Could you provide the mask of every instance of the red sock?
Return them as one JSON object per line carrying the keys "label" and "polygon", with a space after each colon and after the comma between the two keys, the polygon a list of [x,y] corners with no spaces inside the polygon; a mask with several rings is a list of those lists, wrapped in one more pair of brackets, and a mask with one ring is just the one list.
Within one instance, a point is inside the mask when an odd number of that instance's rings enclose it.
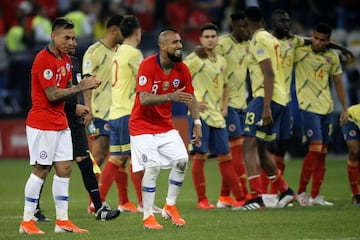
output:
{"label": "red sock", "polygon": [[142,178],[144,173],[143,171],[137,172],[133,172],[132,169],[132,165],[130,162],[130,174],[133,185],[136,193],[139,205],[142,205]]}
{"label": "red sock", "polygon": [[[273,154],[272,156],[274,159],[276,163],[278,170],[280,170],[282,175],[284,174],[285,164],[284,156],[275,155]],[[269,193],[272,194],[277,194],[277,188],[272,184],[271,183]]]}
{"label": "red sock", "polygon": [[264,193],[268,193],[268,190],[269,180],[268,176],[265,171],[261,168],[260,171],[260,177],[262,184],[262,192]]}
{"label": "red sock", "polygon": [[347,164],[348,176],[350,187],[353,195],[358,194],[360,194],[359,187],[359,165],[358,161],[352,161],[348,160]]}
{"label": "red sock", "polygon": [[314,198],[318,196],[320,192],[320,190],[324,177],[326,169],[325,165],[325,161],[326,155],[327,154],[321,153],[321,157],[316,160],[314,166],[314,170],[312,180],[312,184],[311,197]]}
{"label": "red sock", "polygon": [[263,190],[262,185],[262,180],[260,176],[261,175],[256,175],[258,176],[252,176],[248,177],[249,184],[250,186],[250,193],[252,197],[252,198],[256,198],[260,196],[265,192],[261,191]]}
{"label": "red sock", "polygon": [[206,184],[205,180],[204,167],[205,159],[196,158],[196,155],[195,155],[192,162],[192,175],[193,181],[197,195],[198,199],[198,202],[206,198]]}
{"label": "red sock", "polygon": [[275,192],[279,191],[281,193],[285,192],[288,188],[288,185],[282,175],[280,170],[277,170],[277,172],[276,176],[272,177],[269,177],[271,184],[275,187],[276,191]]}
{"label": "red sock", "polygon": [[106,198],[108,192],[111,187],[114,180],[114,177],[117,171],[117,166],[109,161],[107,161],[102,171],[101,178],[101,184],[99,184],[99,188],[101,200],[104,202]]}
{"label": "red sock", "polygon": [[230,196],[230,188],[227,186],[225,181],[224,180],[223,178],[221,181],[221,185],[220,196]]}
{"label": "red sock", "polygon": [[312,151],[308,151],[303,161],[301,173],[300,177],[300,181],[298,191],[299,194],[306,191],[307,184],[308,184],[313,173],[314,167],[314,163],[316,160],[316,159],[320,158],[321,153],[319,152]]}
{"label": "red sock", "polygon": [[125,164],[121,166],[118,166],[117,171],[115,175],[115,180],[117,187],[118,197],[119,201],[119,205],[122,205],[128,202],[129,202],[127,189],[128,187],[128,175],[127,173]]}
{"label": "red sock", "polygon": [[218,165],[220,170],[221,175],[223,180],[221,181],[225,182],[225,185],[229,187],[234,196],[235,196],[236,200],[240,201],[245,199],[245,196],[242,190],[241,182],[237,176],[232,164],[231,160],[226,160],[228,161],[220,161]]}
{"label": "red sock", "polygon": [[243,140],[244,139],[240,138],[239,139],[231,140],[230,143],[231,149],[230,147],[232,158],[232,162],[236,173],[239,178],[242,185],[242,189],[244,194],[248,194],[247,185],[247,178],[245,165],[243,159],[243,151],[242,144]]}

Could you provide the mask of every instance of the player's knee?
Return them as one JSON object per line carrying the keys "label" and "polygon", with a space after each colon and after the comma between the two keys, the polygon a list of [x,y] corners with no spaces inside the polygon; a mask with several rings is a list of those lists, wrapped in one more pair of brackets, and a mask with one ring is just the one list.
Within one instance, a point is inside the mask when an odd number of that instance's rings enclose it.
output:
{"label": "player's knee", "polygon": [[355,149],[351,149],[349,148],[348,152],[349,158],[348,156],[349,160],[350,161],[354,163],[358,162],[360,160],[359,155],[359,151],[358,151]]}
{"label": "player's knee", "polygon": [[176,171],[181,172],[185,172],[186,168],[187,170],[188,163],[188,159],[181,159],[177,161],[175,165],[175,167]]}
{"label": "player's knee", "polygon": [[128,155],[111,155],[109,159],[109,161],[117,166],[121,167],[125,167],[129,157]]}
{"label": "player's knee", "polygon": [[155,164],[148,163],[146,167],[145,166],[144,178],[156,178],[160,172],[160,166]]}
{"label": "player's knee", "polygon": [[244,151],[253,149],[257,148],[257,141],[255,137],[246,137],[248,136],[244,137],[243,146]]}

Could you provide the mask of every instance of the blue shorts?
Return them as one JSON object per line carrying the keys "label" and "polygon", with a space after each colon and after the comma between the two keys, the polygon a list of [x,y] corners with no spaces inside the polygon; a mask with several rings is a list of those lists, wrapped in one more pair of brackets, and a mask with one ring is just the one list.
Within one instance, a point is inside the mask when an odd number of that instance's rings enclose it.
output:
{"label": "blue shorts", "polygon": [[245,118],[246,114],[245,110],[241,109],[231,108],[233,107],[228,107],[228,114],[226,118],[225,116],[226,124],[228,132],[229,139],[235,138],[243,135],[243,131],[245,122]]}
{"label": "blue shorts", "polygon": [[345,141],[352,140],[360,140],[360,130],[358,126],[354,123],[350,121],[349,121],[342,126],[342,130],[344,137]]}
{"label": "blue shorts", "polygon": [[303,142],[315,141],[320,141],[324,144],[330,144],[332,141],[331,137],[333,132],[333,118],[332,114],[321,115],[319,114],[314,113],[301,110],[300,109],[300,113],[302,124],[302,128]]}
{"label": "blue shorts", "polygon": [[125,116],[114,120],[109,120],[110,130],[110,155],[130,154],[130,137],[128,125],[130,115]]}
{"label": "blue shorts", "polygon": [[[208,153],[212,156],[227,154],[230,152],[228,141],[228,134],[226,128],[215,128],[208,125],[201,119],[202,127],[202,134],[201,143],[197,145],[190,145],[190,154],[197,153]],[[192,131],[194,123],[191,117],[188,117],[189,123],[189,137],[192,138]]]}
{"label": "blue shorts", "polygon": [[283,120],[286,108],[285,107],[273,101],[271,103],[271,107],[273,122],[273,124],[265,127],[257,126],[257,124],[262,118],[263,107],[264,97],[257,97],[250,102],[246,111],[246,117],[244,131],[244,136],[256,137],[259,141],[266,142],[272,142],[280,139],[280,135],[282,134],[282,128],[281,124]]}
{"label": "blue shorts", "polygon": [[110,136],[110,129],[108,121],[102,120],[104,119],[95,118],[94,120],[94,124],[96,128],[97,137],[98,136]]}

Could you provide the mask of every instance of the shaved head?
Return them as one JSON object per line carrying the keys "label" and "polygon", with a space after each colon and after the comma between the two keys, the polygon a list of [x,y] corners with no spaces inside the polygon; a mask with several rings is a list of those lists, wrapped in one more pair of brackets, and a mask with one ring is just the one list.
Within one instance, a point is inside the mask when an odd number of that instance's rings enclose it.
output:
{"label": "shaved head", "polygon": [[158,43],[159,45],[162,44],[169,42],[169,36],[174,35],[172,34],[177,34],[178,32],[174,29],[169,28],[162,30],[159,35],[158,39]]}

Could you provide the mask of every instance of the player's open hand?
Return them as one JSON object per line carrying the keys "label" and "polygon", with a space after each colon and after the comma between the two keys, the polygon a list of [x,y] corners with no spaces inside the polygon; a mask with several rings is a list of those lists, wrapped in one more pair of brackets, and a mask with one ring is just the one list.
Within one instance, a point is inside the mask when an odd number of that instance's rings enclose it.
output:
{"label": "player's open hand", "polygon": [[349,50],[345,48],[346,49],[342,49],[340,57],[342,59],[340,60],[349,64],[353,63],[353,62],[355,58],[355,57],[352,51]]}
{"label": "player's open hand", "polygon": [[207,110],[208,108],[207,102],[198,102],[198,107],[200,112],[203,112]]}
{"label": "player's open hand", "polygon": [[179,89],[174,92],[168,95],[170,96],[171,101],[178,102],[182,102],[186,104],[188,104],[192,102],[193,101],[193,97],[192,94],[185,92],[184,93],[185,87],[184,87],[180,89]]}
{"label": "player's open hand", "polygon": [[349,115],[347,110],[345,110],[341,112],[339,122],[340,122],[340,126],[343,126],[348,120]]}
{"label": "player's open hand", "polygon": [[201,46],[195,46],[194,51],[194,52],[198,57],[202,59],[206,59],[208,57],[207,53],[206,53],[204,48]]}
{"label": "player's open hand", "polygon": [[94,75],[87,77],[81,80],[79,84],[80,88],[83,90],[95,89],[103,82],[100,80],[96,79],[96,76]]}
{"label": "player's open hand", "polygon": [[199,125],[195,124],[193,128],[192,140],[191,138],[190,143],[192,144],[199,144],[202,136],[202,130],[201,125]]}
{"label": "player's open hand", "polygon": [[262,115],[262,126],[265,126],[269,125],[273,123],[272,112],[270,107],[264,107],[264,109]]}
{"label": "player's open hand", "polygon": [[78,117],[79,116],[83,118],[87,115],[89,114],[90,110],[87,106],[80,104],[76,104],[76,108],[75,113]]}

